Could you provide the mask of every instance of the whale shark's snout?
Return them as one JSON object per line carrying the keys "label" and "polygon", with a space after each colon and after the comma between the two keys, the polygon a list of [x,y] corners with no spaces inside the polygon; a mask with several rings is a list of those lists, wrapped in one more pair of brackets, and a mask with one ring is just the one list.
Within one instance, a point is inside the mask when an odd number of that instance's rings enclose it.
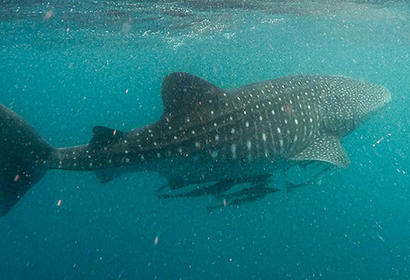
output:
{"label": "whale shark's snout", "polygon": [[392,99],[391,94],[391,92],[386,88],[384,87],[380,87],[382,88],[385,104],[388,103],[390,103]]}
{"label": "whale shark's snout", "polygon": [[386,88],[384,86],[362,82],[366,85],[357,94],[352,100],[352,106],[354,113],[356,117],[356,121],[360,123],[366,120],[389,103],[390,103],[392,99],[390,91]]}
{"label": "whale shark's snout", "polygon": [[[322,96],[325,115],[328,125],[327,129],[340,136],[345,135],[351,131],[370,117],[376,112],[383,108],[386,104],[390,103],[392,98],[389,90],[383,86],[359,80],[338,76],[334,76],[328,79],[327,90]],[[325,87],[327,85],[319,86],[319,88]]]}
{"label": "whale shark's snout", "polygon": [[368,109],[367,107],[369,113],[371,113],[380,109],[386,105],[386,104],[390,103],[392,99],[391,94],[389,90],[383,86],[377,85],[373,85],[372,83],[372,89],[369,89],[366,94],[362,97],[366,99],[362,101],[365,103],[363,104],[367,104]]}

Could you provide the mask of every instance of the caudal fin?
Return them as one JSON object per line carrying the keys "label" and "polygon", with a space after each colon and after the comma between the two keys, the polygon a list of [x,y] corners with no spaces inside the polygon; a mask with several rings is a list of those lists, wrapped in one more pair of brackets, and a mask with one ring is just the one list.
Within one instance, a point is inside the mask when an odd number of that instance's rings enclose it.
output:
{"label": "caudal fin", "polygon": [[29,124],[16,114],[4,106],[0,104],[0,216],[5,215],[33,185],[39,181],[46,171],[42,166],[42,162],[48,159],[53,151],[53,148],[42,139]]}

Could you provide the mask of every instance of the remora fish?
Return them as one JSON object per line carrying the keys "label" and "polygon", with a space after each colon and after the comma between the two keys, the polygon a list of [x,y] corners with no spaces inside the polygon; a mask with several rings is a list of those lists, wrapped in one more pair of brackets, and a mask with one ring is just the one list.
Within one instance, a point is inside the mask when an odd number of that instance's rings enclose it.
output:
{"label": "remora fish", "polygon": [[64,148],[52,148],[24,120],[0,104],[0,214],[4,214],[10,210],[29,188],[41,179],[47,169],[95,171],[101,182],[109,181],[123,172],[136,171],[154,171],[166,177],[171,188],[178,188],[189,184],[216,181],[244,181],[249,178],[271,174],[277,166],[277,162],[311,160],[328,162],[341,167],[348,167],[349,160],[339,140],[392,99],[390,93],[385,87],[354,79],[338,76],[302,76],[286,77],[252,84],[232,89],[222,89],[200,78],[187,73],[173,73],[163,78],[162,95],[164,111],[159,121],[147,126],[127,132],[100,126],[94,127],[92,140],[86,145]]}

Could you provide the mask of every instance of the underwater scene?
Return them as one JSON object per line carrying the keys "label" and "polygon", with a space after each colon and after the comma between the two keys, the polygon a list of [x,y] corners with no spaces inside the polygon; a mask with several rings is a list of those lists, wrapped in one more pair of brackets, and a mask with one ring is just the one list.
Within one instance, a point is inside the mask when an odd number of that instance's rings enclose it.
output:
{"label": "underwater scene", "polygon": [[0,0],[0,279],[358,279],[365,280],[410,279],[410,2],[406,0],[140,0],[49,0]]}

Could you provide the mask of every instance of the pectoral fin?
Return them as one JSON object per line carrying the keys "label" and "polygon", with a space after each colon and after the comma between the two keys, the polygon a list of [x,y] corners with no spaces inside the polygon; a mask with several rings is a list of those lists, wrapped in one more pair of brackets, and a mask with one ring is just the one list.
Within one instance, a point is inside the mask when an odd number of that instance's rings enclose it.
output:
{"label": "pectoral fin", "polygon": [[334,136],[321,136],[316,138],[314,142],[312,142],[305,150],[290,159],[299,161],[306,160],[314,160],[328,162],[335,165],[339,167],[347,168],[350,164],[350,161],[345,151],[338,138]]}
{"label": "pectoral fin", "polygon": [[95,171],[96,176],[100,183],[107,183],[111,181],[120,175],[120,171],[117,169],[102,169],[104,170],[99,170]]}

